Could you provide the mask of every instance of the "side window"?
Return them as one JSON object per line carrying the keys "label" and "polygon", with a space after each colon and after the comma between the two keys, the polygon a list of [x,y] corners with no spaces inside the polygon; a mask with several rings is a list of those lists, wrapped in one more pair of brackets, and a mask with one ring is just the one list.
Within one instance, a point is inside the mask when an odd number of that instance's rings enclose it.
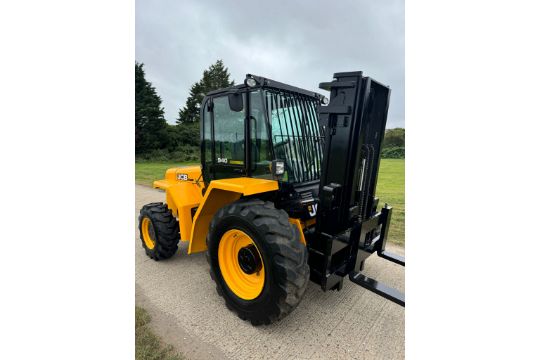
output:
{"label": "side window", "polygon": [[272,179],[270,164],[271,166],[272,156],[270,152],[269,139],[262,100],[261,90],[257,90],[249,94],[250,98],[250,131],[252,171],[253,176],[263,178],[267,178]]}
{"label": "side window", "polygon": [[228,96],[214,98],[213,102],[214,122],[215,154],[215,163],[219,164],[240,165],[244,165],[244,132],[245,110],[237,112],[231,110],[229,106]]}

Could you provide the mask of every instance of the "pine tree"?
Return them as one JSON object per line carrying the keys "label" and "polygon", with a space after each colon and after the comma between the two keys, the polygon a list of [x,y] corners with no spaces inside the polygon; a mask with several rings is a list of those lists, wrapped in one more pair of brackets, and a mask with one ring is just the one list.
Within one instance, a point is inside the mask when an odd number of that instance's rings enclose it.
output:
{"label": "pine tree", "polygon": [[179,110],[179,116],[177,120],[177,124],[188,123],[192,123],[198,121],[200,105],[204,97],[203,87],[202,80],[191,86],[190,93],[185,105],[182,109]]}
{"label": "pine tree", "polygon": [[224,65],[222,60],[217,60],[215,64],[211,65],[208,69],[204,71],[202,79],[198,82],[192,85],[189,96],[184,107],[179,110],[179,116],[177,120],[177,124],[188,123],[196,123],[199,119],[200,106],[205,94],[211,91],[234,85],[234,81],[230,79],[230,74]]}
{"label": "pine tree", "polygon": [[168,142],[168,135],[167,128],[168,126],[164,117],[164,112],[161,106],[161,100],[152,84],[145,79],[144,64],[135,62],[135,149],[137,155],[149,152],[154,149],[161,149],[166,147]]}

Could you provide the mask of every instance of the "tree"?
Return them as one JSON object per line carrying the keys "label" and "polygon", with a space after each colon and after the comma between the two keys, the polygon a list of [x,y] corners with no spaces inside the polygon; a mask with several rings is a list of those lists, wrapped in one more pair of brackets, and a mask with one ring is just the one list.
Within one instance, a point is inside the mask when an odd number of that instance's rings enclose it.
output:
{"label": "tree", "polygon": [[404,147],[405,145],[405,129],[403,128],[395,128],[393,129],[388,129],[386,130],[383,142],[383,147],[387,148],[392,147]]}
{"label": "tree", "polygon": [[190,93],[188,98],[184,107],[179,110],[179,116],[177,120],[177,124],[192,123],[198,123],[200,107],[205,94],[211,91],[234,85],[234,81],[230,79],[230,74],[224,65],[222,60],[217,60],[215,64],[211,65],[208,69],[203,72],[203,76],[201,80],[191,86]]}
{"label": "tree", "polygon": [[135,149],[137,155],[148,152],[155,149],[161,149],[167,146],[168,142],[168,136],[167,125],[161,105],[161,100],[152,84],[145,79],[144,64],[135,62]]}
{"label": "tree", "polygon": [[168,125],[169,138],[168,149],[170,152],[178,150],[185,146],[199,147],[200,143],[200,129],[198,123],[183,123],[185,124],[173,125]]}

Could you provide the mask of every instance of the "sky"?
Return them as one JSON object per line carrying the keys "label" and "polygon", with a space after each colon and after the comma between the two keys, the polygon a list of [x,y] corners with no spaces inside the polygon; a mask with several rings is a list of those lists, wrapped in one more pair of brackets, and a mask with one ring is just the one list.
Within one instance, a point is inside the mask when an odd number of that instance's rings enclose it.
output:
{"label": "sky", "polygon": [[327,95],[326,91],[318,89],[318,83],[332,80],[334,72],[359,71],[392,88],[387,128],[404,127],[404,0],[387,0],[383,1],[363,0],[320,1],[284,0],[265,1],[169,0],[158,1],[136,0],[136,61],[144,63],[147,80],[153,84],[162,99],[167,121],[174,125],[179,108],[185,104],[191,85],[201,79],[203,71],[217,60],[222,58],[236,84],[242,82],[247,73],[255,74]]}

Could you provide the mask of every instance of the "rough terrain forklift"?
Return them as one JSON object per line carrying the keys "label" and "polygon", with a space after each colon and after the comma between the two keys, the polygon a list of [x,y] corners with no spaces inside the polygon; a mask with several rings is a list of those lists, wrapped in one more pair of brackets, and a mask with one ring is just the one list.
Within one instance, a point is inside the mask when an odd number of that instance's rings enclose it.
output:
{"label": "rough terrain forklift", "polygon": [[385,250],[392,209],[386,204],[378,212],[378,199],[375,195],[381,148],[388,112],[390,89],[359,72],[335,73],[333,81],[320,84],[320,88],[330,92],[330,100],[322,95],[265,78],[248,74],[242,84],[207,93],[202,102],[200,113],[201,135],[201,165],[168,169],[163,180],[155,181],[152,186],[165,191],[166,203],[149,203],[140,210],[139,226],[142,243],[147,255],[154,260],[165,260],[177,253],[179,240],[188,242],[188,254],[206,252],[211,277],[229,309],[254,325],[268,324],[289,314],[299,303],[310,280],[320,285],[323,291],[341,289],[346,275],[353,282],[404,307],[404,295],[362,274],[365,259],[374,253],[383,258],[404,266],[404,259]]}

